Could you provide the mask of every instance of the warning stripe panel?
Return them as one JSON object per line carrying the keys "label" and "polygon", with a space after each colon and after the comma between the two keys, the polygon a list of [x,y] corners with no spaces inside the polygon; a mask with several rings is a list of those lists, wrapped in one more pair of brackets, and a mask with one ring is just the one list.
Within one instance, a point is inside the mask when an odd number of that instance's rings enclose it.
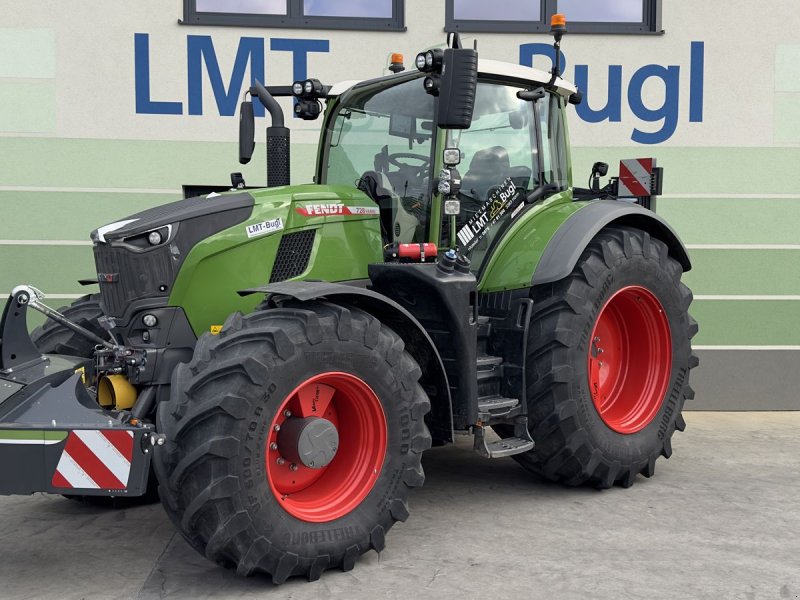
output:
{"label": "warning stripe panel", "polygon": [[52,486],[59,488],[68,488],[73,487],[64,477],[59,471],[56,471],[53,476],[52,481]]}
{"label": "warning stripe panel", "polygon": [[95,430],[70,431],[67,441],[52,479],[52,485],[57,488],[110,489],[126,489],[130,475],[134,437],[127,431]]}
{"label": "warning stripe panel", "polygon": [[[103,431],[74,431],[75,435],[91,454],[85,464],[91,467],[95,464],[92,459],[96,460],[98,472],[105,474],[106,470],[124,487],[127,483],[128,476],[130,469],[130,463],[108,439]],[[69,451],[69,441],[66,449]],[[92,469],[89,473],[95,473]],[[79,461],[83,465],[84,461]]]}
{"label": "warning stripe panel", "polygon": [[101,488],[118,489],[125,487],[125,484],[118,479],[110,468],[95,453],[95,449],[88,446],[79,435],[70,435],[65,451],[91,479],[95,481]]}
{"label": "warning stripe panel", "polygon": [[75,431],[79,435],[86,433],[98,434],[105,437],[108,442],[114,446],[114,447],[126,461],[130,462],[133,454],[133,432],[129,431],[122,431],[100,430],[102,431],[91,432]]}
{"label": "warning stripe panel", "polygon": [[620,162],[620,171],[618,195],[621,197],[641,197],[650,195],[650,184],[653,165],[653,158],[637,159],[624,160]]}
{"label": "warning stripe panel", "polygon": [[[56,473],[61,475],[63,480],[67,482],[66,488],[95,489],[99,489],[99,485],[88,475],[66,451],[64,451],[59,461]],[[55,476],[53,482],[54,487],[62,487],[55,484]]]}

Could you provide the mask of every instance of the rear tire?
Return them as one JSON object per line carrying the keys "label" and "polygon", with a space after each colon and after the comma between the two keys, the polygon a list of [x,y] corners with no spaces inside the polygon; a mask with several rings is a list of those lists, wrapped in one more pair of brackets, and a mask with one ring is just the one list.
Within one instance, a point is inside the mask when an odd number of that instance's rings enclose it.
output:
{"label": "rear tire", "polygon": [[689,371],[699,363],[691,348],[690,340],[699,328],[687,312],[692,299],[691,291],[681,283],[682,267],[669,255],[665,244],[642,230],[624,227],[607,227],[594,238],[567,279],[533,288],[534,307],[529,333],[527,368],[529,423],[537,448],[514,458],[527,469],[546,478],[569,485],[587,484],[602,489],[618,484],[628,488],[640,473],[647,477],[654,475],[656,459],[672,455],[671,438],[675,430],[683,431],[686,425],[681,413],[685,400],[695,397],[689,383]]}
{"label": "rear tire", "polygon": [[[153,455],[163,505],[178,530],[199,553],[225,567],[235,568],[239,574],[269,573],[277,584],[296,574],[315,581],[326,568],[352,569],[358,556],[371,549],[382,551],[386,534],[395,522],[408,517],[406,498],[411,487],[423,485],[422,454],[432,443],[423,419],[431,404],[419,384],[420,368],[406,351],[400,337],[362,310],[317,302],[230,316],[218,336],[207,334],[199,339],[192,362],[177,367],[173,376],[171,399],[157,407],[158,430],[167,435],[167,446]],[[339,417],[321,409],[341,430],[339,449],[327,467],[313,471],[303,465],[290,471],[290,460],[279,462],[289,448],[275,432],[276,423],[289,432],[288,418],[304,416],[298,390],[305,389],[315,411],[328,386],[336,389],[327,399]],[[294,474],[312,479],[321,471],[322,475],[302,489],[291,490]],[[355,482],[347,492],[341,482]],[[365,408],[361,411],[351,409],[360,402]]]}
{"label": "rear tire", "polygon": [[[51,319],[47,319],[43,325],[34,329],[31,333],[31,338],[38,350],[43,354],[57,354],[88,358],[93,356],[95,343]],[[57,310],[73,322],[96,334],[104,339],[110,339],[107,331],[102,328],[98,320],[104,314],[100,304],[100,294],[92,294],[83,296],[67,306],[62,307]]]}

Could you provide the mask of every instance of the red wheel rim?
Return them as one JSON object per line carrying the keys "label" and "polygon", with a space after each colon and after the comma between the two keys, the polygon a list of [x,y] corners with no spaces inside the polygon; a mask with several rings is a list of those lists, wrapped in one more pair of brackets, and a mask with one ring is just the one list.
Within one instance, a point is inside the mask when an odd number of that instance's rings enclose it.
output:
{"label": "red wheel rim", "polygon": [[601,310],[592,333],[588,359],[588,377],[591,396],[598,413],[607,426],[619,433],[632,434],[640,431],[650,424],[658,412],[666,394],[671,374],[672,352],[671,336],[668,319],[660,302],[650,291],[640,286],[629,286],[618,291],[609,299]]}
{"label": "red wheel rim", "polygon": [[[342,517],[356,508],[371,491],[382,469],[387,447],[387,428],[386,419],[381,403],[374,391],[362,380],[354,375],[338,372],[330,372],[315,376],[302,383],[286,397],[272,422],[266,446],[266,475],[272,492],[286,511],[293,516],[306,522],[327,522]],[[339,433],[339,446],[331,462],[323,468],[312,468],[283,459],[278,442],[280,428],[289,418],[321,417],[331,422]]]}

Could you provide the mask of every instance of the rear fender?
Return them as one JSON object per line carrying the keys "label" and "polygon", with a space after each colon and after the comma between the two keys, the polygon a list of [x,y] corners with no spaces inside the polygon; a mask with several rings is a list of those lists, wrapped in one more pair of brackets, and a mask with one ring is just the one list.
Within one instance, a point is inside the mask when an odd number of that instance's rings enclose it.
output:
{"label": "rear fender", "polygon": [[370,290],[354,286],[324,282],[297,281],[271,284],[266,286],[240,291],[239,295],[267,294],[267,303],[276,308],[282,298],[290,298],[303,302],[321,299],[337,304],[359,308],[372,315],[389,327],[403,339],[407,350],[422,368],[421,384],[425,387],[436,389],[435,397],[431,398],[431,420],[429,424],[434,439],[443,442],[453,442],[453,420],[452,401],[446,373],[440,356],[431,338],[419,322],[404,308],[389,298]]}

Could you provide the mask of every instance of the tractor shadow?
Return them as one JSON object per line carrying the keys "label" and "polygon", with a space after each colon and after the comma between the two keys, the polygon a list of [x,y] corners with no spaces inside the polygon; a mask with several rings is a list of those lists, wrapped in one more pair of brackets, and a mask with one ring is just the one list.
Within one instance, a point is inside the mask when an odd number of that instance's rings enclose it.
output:
{"label": "tractor shadow", "polygon": [[427,451],[423,460],[427,480],[423,487],[412,492],[409,501],[411,515],[407,523],[398,523],[387,537],[387,548],[380,556],[370,551],[360,559],[352,572],[327,571],[318,582],[308,583],[302,578],[293,578],[281,586],[274,586],[268,576],[239,577],[234,572],[215,566],[191,549],[177,533],[171,538],[140,591],[139,598],[210,598],[222,594],[240,597],[313,598],[330,597],[364,598],[381,596],[368,583],[392,573],[396,576],[405,575],[408,553],[428,553],[425,545],[434,544],[440,549],[430,548],[431,560],[443,546],[448,547],[453,543],[453,533],[476,519],[498,532],[517,527],[514,521],[521,513],[532,513],[539,506],[550,503],[579,502],[597,496],[598,491],[590,489],[568,489],[545,481],[527,472],[510,459],[488,460],[473,453],[472,438],[458,438],[456,444]]}

